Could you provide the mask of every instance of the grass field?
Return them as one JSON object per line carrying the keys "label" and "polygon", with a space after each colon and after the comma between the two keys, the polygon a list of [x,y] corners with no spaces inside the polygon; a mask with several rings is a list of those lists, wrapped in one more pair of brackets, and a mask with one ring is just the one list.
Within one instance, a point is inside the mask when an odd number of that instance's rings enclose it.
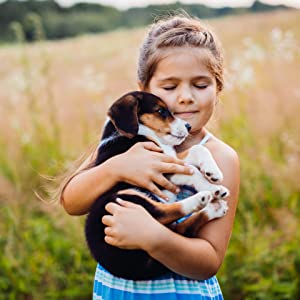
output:
{"label": "grass field", "polygon": [[[105,34],[89,35],[61,41],[46,41],[29,44],[4,45],[0,47],[0,249],[0,299],[91,299],[95,262],[91,259],[84,241],[83,226],[84,217],[69,217],[60,206],[44,203],[35,196],[35,191],[47,200],[52,183],[44,176],[55,176],[63,172],[83,153],[98,142],[107,107],[118,97],[129,90],[136,89],[136,62],[139,46],[147,29],[121,30]],[[299,203],[300,189],[299,179],[300,167],[300,10],[232,17],[208,21],[222,39],[226,57],[226,89],[221,95],[215,118],[209,125],[210,130],[238,151],[241,162],[241,186],[240,199],[233,233],[225,261],[218,275],[225,299],[300,299],[300,233],[299,229],[300,207]]]}

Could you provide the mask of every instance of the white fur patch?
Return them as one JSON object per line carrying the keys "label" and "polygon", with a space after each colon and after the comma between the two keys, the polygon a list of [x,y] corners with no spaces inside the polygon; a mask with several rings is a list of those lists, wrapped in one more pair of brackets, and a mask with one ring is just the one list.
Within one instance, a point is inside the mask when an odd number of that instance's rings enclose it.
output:
{"label": "white fur patch", "polygon": [[222,200],[215,200],[217,201],[212,201],[208,203],[208,204],[203,210],[204,213],[205,211],[209,219],[210,220],[223,217],[224,216],[225,216],[228,210],[228,206],[226,201]]}
{"label": "white fur patch", "polygon": [[[216,182],[217,181],[222,181],[223,179],[223,175],[216,163],[212,155],[208,149],[205,146],[201,145],[194,145],[189,149],[188,154],[188,155],[185,160],[186,162],[195,166],[199,167],[203,174],[210,179],[214,178]],[[206,175],[209,174],[211,175]]]}
{"label": "white fur patch", "polygon": [[212,193],[207,191],[201,191],[196,194],[185,199],[179,202],[182,206],[182,209],[185,215],[198,211],[204,208],[213,198]]}
{"label": "white fur patch", "polygon": [[176,153],[173,147],[173,145],[168,145],[163,143],[161,139],[156,135],[155,131],[146,126],[142,124],[140,124],[139,127],[138,134],[141,135],[145,136],[149,138],[159,145],[162,149],[164,153],[169,155],[173,157],[176,157]]}

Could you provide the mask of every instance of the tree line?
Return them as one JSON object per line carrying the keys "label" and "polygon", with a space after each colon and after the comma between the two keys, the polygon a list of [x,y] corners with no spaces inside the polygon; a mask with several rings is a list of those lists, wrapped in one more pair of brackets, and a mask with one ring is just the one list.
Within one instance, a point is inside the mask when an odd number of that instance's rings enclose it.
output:
{"label": "tree line", "polygon": [[0,42],[12,42],[16,40],[16,31],[21,28],[23,33],[23,39],[27,41],[32,41],[37,39],[37,35],[47,39],[59,39],[79,35],[85,33],[90,33],[103,32],[123,27],[130,28],[144,26],[152,22],[155,18],[166,14],[175,13],[179,10],[183,10],[191,15],[202,18],[214,18],[232,14],[239,14],[266,11],[281,9],[289,9],[284,5],[272,6],[256,1],[250,7],[230,8],[232,7],[214,8],[199,4],[183,4],[178,1],[172,4],[164,5],[150,5],[146,7],[132,8],[122,11],[116,8],[99,4],[85,3],[77,3],[70,7],[62,7],[53,0],[43,0],[45,1],[33,0],[22,1],[14,0],[7,0],[0,4]]}

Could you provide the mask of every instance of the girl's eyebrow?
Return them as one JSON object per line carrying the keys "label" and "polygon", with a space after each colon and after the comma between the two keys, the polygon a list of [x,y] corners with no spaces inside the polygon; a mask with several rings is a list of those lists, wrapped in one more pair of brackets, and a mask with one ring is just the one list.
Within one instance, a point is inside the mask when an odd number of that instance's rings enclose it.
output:
{"label": "girl's eyebrow", "polygon": [[[210,76],[202,75],[198,75],[200,76],[196,76],[192,78],[193,82],[195,80],[205,80],[212,81],[211,77]],[[180,78],[179,78],[173,76],[164,78],[158,80],[159,82],[174,81],[180,81]]]}
{"label": "girl's eyebrow", "polygon": [[179,80],[178,78],[174,77],[166,77],[168,78],[164,78],[157,80],[160,82],[170,81],[174,81]]}
{"label": "girl's eyebrow", "polygon": [[212,78],[209,76],[203,75],[199,75],[201,76],[197,76],[192,79],[195,80],[201,80],[212,81]]}

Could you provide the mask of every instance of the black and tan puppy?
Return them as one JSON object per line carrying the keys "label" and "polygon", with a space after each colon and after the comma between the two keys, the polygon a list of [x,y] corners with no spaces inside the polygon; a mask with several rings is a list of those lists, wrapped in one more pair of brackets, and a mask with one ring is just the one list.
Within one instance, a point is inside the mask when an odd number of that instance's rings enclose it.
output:
{"label": "black and tan puppy", "polygon": [[[107,214],[105,208],[106,204],[119,198],[141,205],[156,219],[163,224],[169,226],[178,233],[191,237],[195,236],[200,227],[212,219],[222,217],[227,212],[227,203],[221,199],[227,197],[229,193],[225,187],[210,183],[222,181],[222,174],[213,159],[209,151],[204,146],[198,145],[192,147],[179,157],[194,166],[194,175],[167,174],[168,178],[177,185],[188,185],[193,187],[198,193],[175,203],[176,195],[169,194],[170,202],[166,203],[156,196],[140,188],[124,183],[119,183],[111,190],[100,196],[94,203],[91,208],[86,221],[85,230],[87,243],[93,256],[103,267],[116,276],[128,279],[149,279],[169,271],[165,267],[142,250],[124,250],[107,244],[104,240],[104,230],[105,226],[102,222],[102,217]],[[137,142],[152,141],[162,148],[165,153],[176,157],[174,146],[181,144],[187,136],[191,126],[179,118],[174,117],[164,102],[154,95],[143,92],[132,92],[123,96],[110,107],[108,114],[110,120],[106,123],[94,165],[98,165],[110,158],[126,151]],[[178,224],[175,221],[189,214],[193,215]]]}

